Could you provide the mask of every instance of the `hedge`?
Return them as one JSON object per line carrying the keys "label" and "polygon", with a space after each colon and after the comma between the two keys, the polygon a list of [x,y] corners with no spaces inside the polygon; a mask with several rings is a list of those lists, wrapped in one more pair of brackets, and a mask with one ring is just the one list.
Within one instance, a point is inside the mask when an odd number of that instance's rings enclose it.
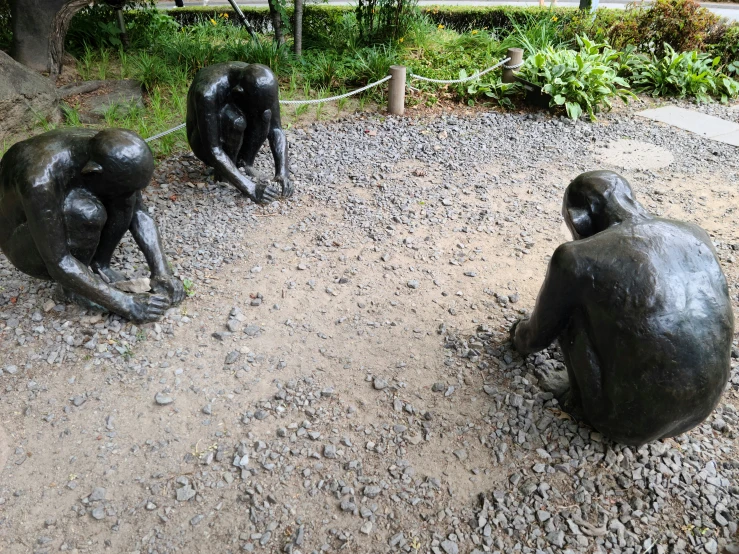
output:
{"label": "hedge", "polygon": [[[497,30],[501,35],[513,29],[515,24],[522,24],[539,19],[555,19],[559,24],[564,39],[573,39],[577,33],[585,33],[594,38],[600,39],[605,38],[618,43],[619,27],[631,19],[637,17],[638,11],[603,8],[596,11],[594,19],[580,9],[559,7],[551,8],[504,6],[425,6],[420,9],[433,23],[461,33],[475,29]],[[304,39],[307,45],[315,37],[330,35],[344,15],[354,10],[349,6],[308,5],[304,10]],[[739,59],[739,23],[734,22],[728,25],[717,25],[705,40],[704,49],[714,55],[721,56],[724,61]],[[199,7],[168,9],[169,14],[182,25],[188,25],[217,18],[221,13],[228,13],[231,24],[238,24],[231,7]],[[270,29],[268,8],[243,7],[242,11],[252,26],[260,32]],[[288,15],[292,18],[292,11],[288,9]]]}
{"label": "hedge", "polygon": [[[458,32],[465,32],[475,29],[498,30],[503,33],[511,29],[515,23],[520,24],[538,19],[556,18],[561,27],[564,38],[572,38],[573,33],[586,32],[592,36],[606,33],[618,23],[630,17],[632,12],[614,9],[598,9],[592,22],[582,11],[575,8],[552,8],[501,6],[478,7],[466,6],[425,6],[420,9],[433,23]],[[307,5],[304,10],[303,22],[305,43],[310,43],[312,38],[330,35],[344,16],[354,10],[351,6]],[[739,58],[739,23],[718,28],[706,42],[706,50],[727,60]],[[228,13],[231,24],[238,24],[238,19],[230,6],[216,7],[199,6],[171,9],[166,12],[183,26],[218,18],[219,14]],[[271,28],[268,9],[244,6],[242,10],[253,28],[259,32],[269,32]],[[10,20],[8,0],[0,0],[0,48],[7,48],[10,44]],[[288,15],[292,17],[292,9],[287,9]]]}
{"label": "hedge", "polygon": [[[423,6],[420,11],[434,23],[459,32],[466,32],[473,29],[511,29],[514,23],[522,24],[532,18],[539,19],[557,17],[567,21],[582,13],[577,8],[553,8],[498,6],[482,7],[446,6]],[[309,5],[304,8],[303,22],[304,32],[315,28],[320,32],[329,32],[345,14],[353,12],[354,8],[350,6],[322,5]],[[226,13],[233,24],[239,23],[231,7],[227,6],[212,7],[198,6],[170,9],[166,12],[182,25],[190,25],[218,18],[222,14]],[[260,8],[243,6],[241,8],[246,18],[255,29],[269,28],[269,13],[267,8]],[[625,11],[604,9],[597,12],[597,20],[615,21],[624,15]],[[292,8],[287,8],[287,13],[292,18]]]}

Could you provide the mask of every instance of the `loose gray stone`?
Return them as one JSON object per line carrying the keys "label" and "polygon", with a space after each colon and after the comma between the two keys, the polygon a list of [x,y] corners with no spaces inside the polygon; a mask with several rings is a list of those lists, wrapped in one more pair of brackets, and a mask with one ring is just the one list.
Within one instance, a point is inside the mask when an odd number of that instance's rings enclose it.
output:
{"label": "loose gray stone", "polygon": [[89,496],[88,499],[91,502],[105,500],[106,494],[106,489],[102,487],[96,487]]}
{"label": "loose gray stone", "polygon": [[158,405],[168,405],[173,403],[174,402],[174,398],[164,393],[160,392],[155,395],[155,400]]}
{"label": "loose gray stone", "polygon": [[441,546],[445,554],[459,554],[459,547],[457,543],[449,540],[441,541]]}
{"label": "loose gray stone", "polygon": [[372,485],[373,486],[367,486],[365,487],[363,492],[364,496],[368,497],[369,498],[374,498],[378,496],[381,492],[381,487]]}
{"label": "loose gray stone", "polygon": [[388,381],[378,377],[375,377],[373,383],[374,388],[377,390],[382,390],[388,387]]}
{"label": "loose gray stone", "polygon": [[180,502],[184,502],[189,500],[195,497],[197,493],[191,486],[188,484],[176,490],[176,499]]}

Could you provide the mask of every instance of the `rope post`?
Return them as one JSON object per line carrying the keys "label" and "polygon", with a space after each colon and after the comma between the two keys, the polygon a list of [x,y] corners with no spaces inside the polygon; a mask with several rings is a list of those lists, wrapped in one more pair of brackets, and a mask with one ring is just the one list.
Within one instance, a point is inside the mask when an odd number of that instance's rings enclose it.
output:
{"label": "rope post", "polygon": [[[507,57],[510,58],[506,65],[504,67],[502,74],[502,83],[515,83],[515,73],[517,72],[523,61],[523,49],[519,48],[508,48],[507,53]],[[514,69],[509,69],[508,67],[516,68]]]}
{"label": "rope post", "polygon": [[388,101],[388,109],[390,114],[403,116],[404,112],[404,105],[406,82],[406,66],[394,65],[390,67],[390,78]]}

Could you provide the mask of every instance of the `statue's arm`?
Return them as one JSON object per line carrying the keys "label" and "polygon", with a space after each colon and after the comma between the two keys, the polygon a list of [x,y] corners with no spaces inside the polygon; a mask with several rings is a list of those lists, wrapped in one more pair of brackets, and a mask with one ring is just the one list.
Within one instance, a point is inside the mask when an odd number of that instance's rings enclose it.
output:
{"label": "statue's arm", "polygon": [[29,229],[39,254],[45,264],[51,278],[66,288],[114,312],[126,315],[133,310],[133,299],[126,294],[111,287],[69,252],[66,228],[59,196],[53,183],[36,180],[22,195],[22,201]]}
{"label": "statue's arm", "polygon": [[144,255],[151,272],[152,278],[170,276],[171,272],[168,266],[164,253],[159,232],[157,227],[153,219],[149,214],[145,207],[140,191],[136,196],[135,205],[129,229],[134,239]]}
{"label": "statue's arm", "polygon": [[213,96],[203,95],[198,98],[196,119],[201,142],[209,151],[214,169],[226,175],[231,183],[244,194],[256,199],[256,183],[241,173],[235,163],[226,153],[223,148],[220,126],[221,115],[220,110],[224,107],[218,105],[218,100]]}
{"label": "statue's arm", "polygon": [[149,214],[143,202],[142,194],[138,192],[136,197],[134,210],[129,229],[134,239],[144,255],[151,272],[152,288],[155,292],[166,293],[172,302],[176,304],[183,300],[185,295],[184,288],[179,280],[173,276],[166,259],[158,229],[153,219]]}
{"label": "statue's arm", "polygon": [[281,127],[280,111],[279,100],[276,100],[271,111],[272,116],[271,118],[268,138],[275,165],[275,178],[286,184],[288,180],[288,171],[287,167],[288,153],[288,147],[285,134]]}
{"label": "statue's arm", "polygon": [[569,320],[579,293],[579,284],[577,276],[577,266],[576,257],[569,242],[557,248],[551,259],[544,282],[537,298],[534,310],[530,318],[517,323],[512,332],[512,336],[514,347],[518,352],[524,355],[542,350],[550,345],[563,330]]}

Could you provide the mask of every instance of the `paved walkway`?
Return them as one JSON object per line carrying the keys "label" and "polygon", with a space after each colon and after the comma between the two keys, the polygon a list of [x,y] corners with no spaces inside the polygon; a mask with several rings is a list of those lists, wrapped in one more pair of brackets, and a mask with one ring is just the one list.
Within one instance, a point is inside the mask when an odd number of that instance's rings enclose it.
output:
{"label": "paved walkway", "polygon": [[[539,1],[521,0],[419,0],[419,5],[453,5],[486,6],[514,5],[519,6],[539,6]],[[739,4],[717,3],[702,3],[702,5],[718,15],[732,20],[739,21]],[[622,0],[600,0],[600,6],[605,8],[624,9],[629,2]],[[240,1],[238,5],[260,7],[267,7],[267,0],[250,0],[245,2]],[[338,5],[353,5],[355,0],[328,0],[327,4]],[[580,2],[570,1],[560,1],[555,4],[561,7],[578,7]],[[184,0],[185,7],[204,5],[203,0]],[[207,5],[212,6],[229,5],[228,0],[209,0]],[[172,8],[176,6],[173,1],[164,1],[157,4],[162,8]],[[547,6],[551,2],[547,1]]]}
{"label": "paved walkway", "polygon": [[739,124],[692,110],[671,106],[637,112],[636,115],[667,124],[700,135],[709,139],[739,147]]}

